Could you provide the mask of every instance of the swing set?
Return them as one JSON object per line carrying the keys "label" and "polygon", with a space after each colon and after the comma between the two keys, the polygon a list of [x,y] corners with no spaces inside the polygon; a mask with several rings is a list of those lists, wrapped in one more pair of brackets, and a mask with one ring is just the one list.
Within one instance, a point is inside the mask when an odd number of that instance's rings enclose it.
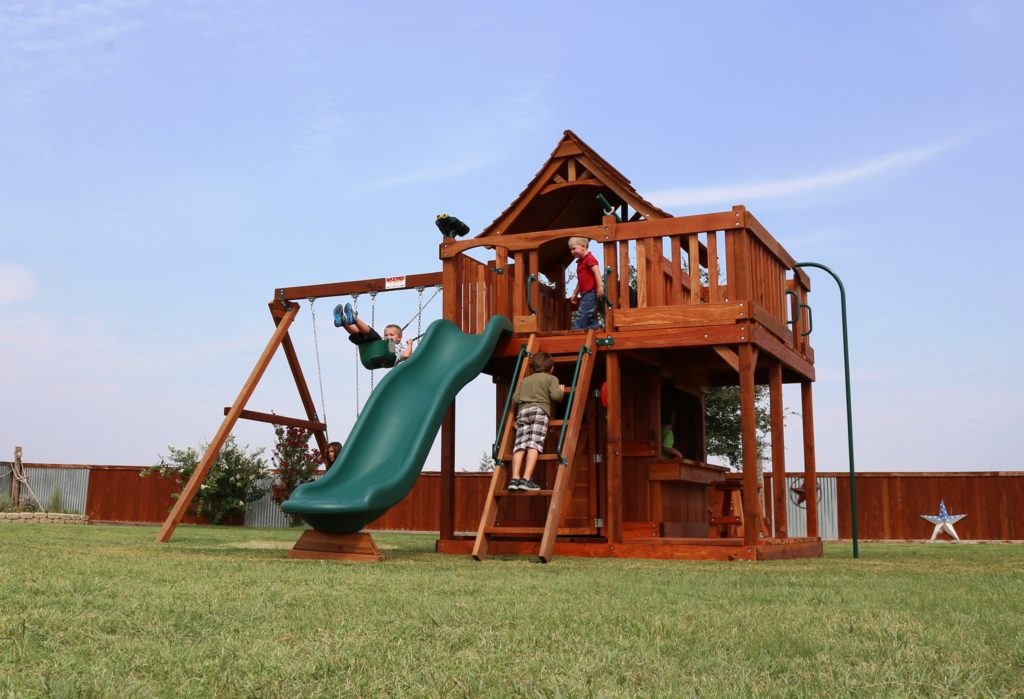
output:
{"label": "swing set", "polygon": [[[350,296],[356,304],[361,295],[368,294],[371,299],[371,326],[375,322],[377,294],[414,288],[418,291],[417,313],[403,326],[403,331],[417,321],[417,334],[411,341],[418,340],[422,335],[422,314],[441,290],[442,273],[421,274],[275,289],[274,299],[268,304],[276,328],[232,406],[224,408],[224,420],[161,528],[156,541],[167,542],[184,516],[229,434],[239,419],[303,428],[310,431],[328,468],[327,448],[329,441],[319,343],[316,324],[315,302],[319,299]],[[245,409],[248,401],[279,348],[283,350],[305,413],[305,418],[290,417]],[[320,407],[318,412],[302,370],[290,332],[303,300],[309,303],[313,334]],[[374,388],[374,369],[393,366],[395,358],[393,346],[386,339],[357,346],[357,359],[370,373],[370,391]],[[359,387],[359,368],[356,364],[356,417],[360,412]],[[424,292],[432,286],[436,289],[424,303]]]}
{"label": "swing set", "polygon": [[[375,321],[375,295],[392,289],[444,287],[442,318],[432,323],[411,357],[388,372],[367,400],[356,420],[337,466],[315,482],[301,486],[281,508],[312,525],[288,555],[294,557],[381,560],[365,527],[405,497],[415,483],[434,438],[441,433],[437,552],[475,556],[532,554],[547,562],[554,555],[676,559],[755,560],[820,557],[813,419],[814,352],[810,340],[810,280],[793,257],[746,207],[675,217],[646,200],[618,170],[571,131],[566,131],[533,179],[497,218],[474,237],[462,237],[450,217],[439,219],[441,271],[427,274],[278,289],[269,305],[276,330],[157,537],[168,542],[238,418],[306,427],[326,454],[326,420],[319,417],[288,333],[302,302],[328,297],[371,295],[370,321]],[[790,534],[784,478],[759,491],[756,448],[743,450],[743,473],[731,478],[708,459],[705,394],[712,388],[730,385],[739,389],[742,443],[757,444],[755,386],[769,386],[772,471],[785,474],[783,385],[800,388],[807,536]],[[560,381],[568,387],[564,415],[552,417],[559,445],[547,444],[539,458],[538,492],[507,487],[513,447],[513,414],[501,408],[524,378],[516,364],[540,351],[551,355]],[[480,372],[493,376],[496,462],[475,535],[456,529],[456,514],[473,519],[455,490],[456,394]],[[565,280],[573,261],[566,242],[582,236],[601,254],[606,301],[602,329],[583,333],[570,327],[573,310]],[[278,348],[284,349],[306,415],[304,420],[247,411],[245,405]],[[666,407],[673,413],[678,458],[661,458],[659,417]],[[376,362],[393,362],[393,349],[384,340],[358,349],[358,362],[373,372]],[[593,394],[606,384],[607,405]],[[324,403],[318,346],[317,371]]]}

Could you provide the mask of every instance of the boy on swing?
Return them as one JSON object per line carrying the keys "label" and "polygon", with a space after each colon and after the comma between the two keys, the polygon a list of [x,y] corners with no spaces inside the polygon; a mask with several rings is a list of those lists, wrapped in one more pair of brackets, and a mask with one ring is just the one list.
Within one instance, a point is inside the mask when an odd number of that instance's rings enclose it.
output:
{"label": "boy on swing", "polygon": [[[362,320],[354,310],[350,302],[343,305],[339,304],[334,308],[334,323],[336,327],[344,327],[349,334],[349,339],[353,344],[358,345],[382,340],[381,335]],[[410,357],[412,350],[412,342],[402,342],[403,331],[399,325],[389,324],[385,326],[383,339],[393,343],[396,358],[395,365]]]}
{"label": "boy on swing", "polygon": [[[531,479],[539,456],[543,450],[552,409],[552,401],[562,401],[564,394],[564,387],[553,374],[554,363],[549,353],[539,351],[531,360],[532,374],[523,380],[512,399],[517,406],[516,433],[513,451],[511,479],[507,490],[538,491],[541,487]],[[525,454],[525,472],[522,468]]]}

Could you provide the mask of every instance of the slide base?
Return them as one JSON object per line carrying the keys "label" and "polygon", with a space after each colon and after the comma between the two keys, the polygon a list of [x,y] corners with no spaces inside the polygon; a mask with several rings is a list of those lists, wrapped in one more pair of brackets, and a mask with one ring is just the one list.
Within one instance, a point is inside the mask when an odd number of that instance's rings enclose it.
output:
{"label": "slide base", "polygon": [[385,559],[370,534],[363,532],[343,534],[332,534],[307,529],[288,553],[289,558],[297,559],[338,560],[360,562],[379,562]]}

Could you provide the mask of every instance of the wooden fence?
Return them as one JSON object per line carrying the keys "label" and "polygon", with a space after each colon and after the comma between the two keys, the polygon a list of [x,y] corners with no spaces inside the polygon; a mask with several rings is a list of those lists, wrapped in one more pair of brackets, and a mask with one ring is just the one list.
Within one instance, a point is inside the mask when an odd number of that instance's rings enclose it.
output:
{"label": "wooden fence", "polygon": [[[926,473],[872,472],[857,474],[858,535],[861,540],[910,540],[930,538],[932,527],[921,515],[938,513],[940,499],[944,501],[950,514],[967,514],[955,527],[961,538],[977,540],[1024,540],[1024,471],[1010,472],[930,472]],[[177,487],[173,479],[157,476],[139,477],[144,467],[25,463],[31,481],[33,469],[86,469],[88,473],[85,512],[93,522],[159,523],[165,519]],[[379,530],[439,531],[440,521],[440,475],[435,472],[423,472],[408,497],[367,528]],[[456,531],[475,531],[488,487],[490,473],[459,472],[455,481]],[[839,539],[851,537],[848,473],[827,472],[819,475],[836,477]],[[66,493],[63,499],[68,503],[77,495]],[[195,517],[184,520],[192,524],[202,521]]]}

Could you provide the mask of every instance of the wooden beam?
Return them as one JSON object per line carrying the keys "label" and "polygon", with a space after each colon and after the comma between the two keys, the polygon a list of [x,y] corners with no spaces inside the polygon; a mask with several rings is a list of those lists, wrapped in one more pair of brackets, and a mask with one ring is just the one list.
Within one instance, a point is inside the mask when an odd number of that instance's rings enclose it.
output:
{"label": "wooden beam", "polygon": [[813,381],[815,377],[815,368],[810,362],[785,345],[772,333],[759,325],[755,323],[750,325],[752,338],[760,348],[783,362],[787,367],[801,376]]}
{"label": "wooden beam", "polygon": [[717,231],[708,231],[707,236],[708,266],[709,276],[709,303],[719,303],[721,300],[721,294],[719,286],[719,279],[720,267],[718,259],[717,244]]}
{"label": "wooden beam", "polygon": [[454,398],[443,419],[441,430],[441,466],[439,539],[454,539],[455,525],[455,448],[456,432],[455,428],[456,406]]}
{"label": "wooden beam", "polygon": [[618,352],[607,352],[606,357],[606,373],[608,402],[607,425],[607,449],[608,461],[606,473],[606,494],[607,500],[605,530],[605,535],[610,543],[618,543],[622,541],[623,499],[622,425],[621,367]]}
{"label": "wooden beam", "polygon": [[758,493],[757,466],[758,459],[756,434],[755,397],[755,384],[754,373],[756,360],[753,347],[747,343],[739,347],[740,367],[740,383],[742,448],[743,466],[742,481],[743,485],[742,498],[742,508],[744,517],[743,534],[744,546],[755,546],[758,541],[761,525],[761,511]]}
{"label": "wooden beam", "polygon": [[298,311],[298,304],[291,304],[282,316],[265,348],[216,434],[162,526],[156,538],[157,542],[168,542],[194,498],[213,463],[279,346],[286,335]]}
{"label": "wooden beam", "polygon": [[[296,427],[308,430],[312,432],[323,431],[328,427],[325,423],[282,416],[271,413],[266,413],[247,410],[243,410],[239,415],[239,419],[245,419],[258,422]],[[230,407],[224,407],[224,415],[228,415],[231,409]]]}
{"label": "wooden beam", "polygon": [[601,242],[632,240],[641,240],[660,237],[679,236],[711,230],[737,231],[743,228],[742,221],[735,216],[734,212],[720,212],[690,216],[651,219],[617,223],[613,226],[601,225],[519,233],[512,235],[462,240],[447,239],[441,243],[439,253],[441,259],[447,259],[461,252],[479,247],[492,247],[499,243],[512,251],[535,248],[546,242],[578,236]]}
{"label": "wooden beam", "polygon": [[281,288],[276,289],[274,295],[274,302],[283,299],[289,301],[350,295],[360,293],[394,291],[419,287],[437,286],[442,284],[442,272],[432,272],[405,276],[405,286],[397,288],[386,288],[386,278],[369,279],[354,281]]}
{"label": "wooden beam", "polygon": [[769,371],[769,383],[770,405],[773,504],[775,530],[773,534],[777,537],[788,537],[788,525],[786,507],[787,498],[785,478],[784,417],[782,371],[782,363],[773,361]]}
{"label": "wooden beam", "polygon": [[713,350],[735,371],[739,373],[740,369],[739,356],[735,351],[728,347],[720,345],[713,346]]}
{"label": "wooden beam", "polygon": [[458,265],[460,261],[456,258],[444,260],[442,264],[442,272],[443,286],[446,291],[443,292],[443,317],[461,327],[460,317],[461,313],[461,296],[459,292],[459,274]]}
{"label": "wooden beam", "polygon": [[[717,345],[733,345],[749,342],[748,333],[751,326],[747,324],[671,328],[663,333],[653,333],[646,330],[624,332],[604,333],[600,337],[611,337],[614,350],[669,349],[687,347]],[[544,349],[554,354],[576,351],[579,344],[578,338],[568,334],[564,336],[555,336],[545,337]],[[517,357],[523,337],[511,337],[499,342],[493,354],[494,358],[505,357]],[[598,352],[606,352],[606,347],[598,347]]]}
{"label": "wooden beam", "polygon": [[807,515],[807,524],[806,531],[807,537],[820,537],[817,505],[817,482],[815,448],[812,385],[811,381],[801,381],[801,389],[804,465],[804,486],[806,495]]}
{"label": "wooden beam", "polygon": [[616,315],[616,329],[625,330],[696,326],[719,325],[744,321],[747,317],[749,310],[747,302],[733,302],[722,304],[701,304],[697,306],[683,305],[668,306],[664,305],[633,309],[627,309]]}

